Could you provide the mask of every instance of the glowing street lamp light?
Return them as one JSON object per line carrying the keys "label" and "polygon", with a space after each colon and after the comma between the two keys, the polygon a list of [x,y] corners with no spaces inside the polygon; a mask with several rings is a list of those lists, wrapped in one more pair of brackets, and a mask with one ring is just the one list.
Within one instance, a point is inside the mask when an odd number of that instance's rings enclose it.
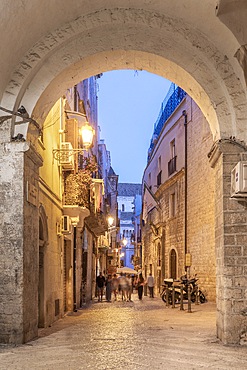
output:
{"label": "glowing street lamp light", "polygon": [[95,131],[87,122],[82,126],[81,131],[83,146],[86,150],[87,149],[91,146],[93,141],[93,137],[95,133]]}
{"label": "glowing street lamp light", "polygon": [[123,246],[126,246],[128,242],[127,239],[124,238],[122,241]]}
{"label": "glowing street lamp light", "polygon": [[114,222],[114,218],[112,216],[108,216],[108,223],[109,227],[113,227],[112,226]]}

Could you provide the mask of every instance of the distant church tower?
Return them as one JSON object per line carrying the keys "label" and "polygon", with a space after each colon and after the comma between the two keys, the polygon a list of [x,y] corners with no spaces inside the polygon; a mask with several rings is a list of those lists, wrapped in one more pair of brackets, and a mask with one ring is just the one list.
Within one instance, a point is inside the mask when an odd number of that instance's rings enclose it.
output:
{"label": "distant church tower", "polygon": [[126,266],[134,269],[133,259],[134,255],[134,202],[136,195],[141,195],[142,184],[126,183],[118,183],[118,194],[117,199],[120,224],[120,243],[121,247],[120,262],[122,266]]}

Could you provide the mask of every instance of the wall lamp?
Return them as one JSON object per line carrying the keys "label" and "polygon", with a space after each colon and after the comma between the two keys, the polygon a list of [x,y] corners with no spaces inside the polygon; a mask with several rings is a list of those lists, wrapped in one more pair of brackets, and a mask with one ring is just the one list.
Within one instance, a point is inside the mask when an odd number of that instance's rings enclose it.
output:
{"label": "wall lamp", "polygon": [[114,219],[110,214],[107,218],[108,226],[108,234],[110,234],[114,232],[116,232],[120,229],[112,224],[114,224]]}
{"label": "wall lamp", "polygon": [[85,122],[80,129],[80,133],[82,137],[83,148],[74,149],[71,144],[72,143],[66,142],[61,143],[61,148],[59,149],[53,149],[53,155],[54,159],[59,160],[59,161],[66,156],[67,157],[73,156],[76,154],[82,154],[90,148],[93,142],[93,138],[95,133],[95,130],[87,123],[89,122]]}
{"label": "wall lamp", "polygon": [[115,219],[111,216],[108,216],[108,219],[107,217],[109,228],[113,226],[114,220]]}

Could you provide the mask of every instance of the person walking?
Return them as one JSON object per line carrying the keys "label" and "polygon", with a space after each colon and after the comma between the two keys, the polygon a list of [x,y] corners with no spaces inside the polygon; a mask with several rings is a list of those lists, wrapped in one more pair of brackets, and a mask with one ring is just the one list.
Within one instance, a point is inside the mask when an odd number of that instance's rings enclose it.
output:
{"label": "person walking", "polygon": [[137,286],[138,296],[139,300],[142,300],[143,293],[144,279],[142,273],[140,273],[140,274],[137,281]]}
{"label": "person walking", "polygon": [[99,277],[98,275],[96,279],[97,291],[98,297],[98,301],[102,301],[104,289],[105,283],[105,278],[102,274],[102,272],[100,272]]}
{"label": "person walking", "polygon": [[126,279],[127,283],[127,301],[131,301],[129,302],[133,301],[131,300],[132,290],[133,289],[132,284],[132,280],[131,275],[127,275]]}
{"label": "person walking", "polygon": [[111,302],[112,288],[112,276],[109,274],[106,280],[106,284],[105,282],[106,288],[106,298],[107,302]]}
{"label": "person walking", "polygon": [[114,294],[115,301],[117,301],[118,290],[119,286],[119,281],[116,274],[113,275],[112,284],[112,290]]}
{"label": "person walking", "polygon": [[147,288],[148,286],[149,294],[150,298],[154,298],[154,278],[151,273],[150,273],[147,279]]}
{"label": "person walking", "polygon": [[122,294],[122,300],[127,300],[127,295],[128,285],[125,274],[121,273],[119,278],[120,292],[121,296]]}

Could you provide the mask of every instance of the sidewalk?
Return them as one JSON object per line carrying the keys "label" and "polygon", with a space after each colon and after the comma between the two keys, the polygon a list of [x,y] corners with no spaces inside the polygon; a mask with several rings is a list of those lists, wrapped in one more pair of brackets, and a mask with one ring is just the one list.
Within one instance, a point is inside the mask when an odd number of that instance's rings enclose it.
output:
{"label": "sidewalk", "polygon": [[60,369],[65,370],[83,369],[112,370],[146,370],[181,369],[186,370],[201,369],[242,370],[247,369],[247,347],[234,346],[223,346],[215,337],[215,305],[210,303],[199,305],[192,305],[192,313],[175,308],[167,308],[160,298],[151,299],[145,296],[141,302],[134,293],[132,302],[94,302],[89,306],[67,316],[56,323],[50,328],[40,330],[40,336],[37,340],[15,347],[0,346],[0,370],[37,370],[41,369],[50,370]]}

